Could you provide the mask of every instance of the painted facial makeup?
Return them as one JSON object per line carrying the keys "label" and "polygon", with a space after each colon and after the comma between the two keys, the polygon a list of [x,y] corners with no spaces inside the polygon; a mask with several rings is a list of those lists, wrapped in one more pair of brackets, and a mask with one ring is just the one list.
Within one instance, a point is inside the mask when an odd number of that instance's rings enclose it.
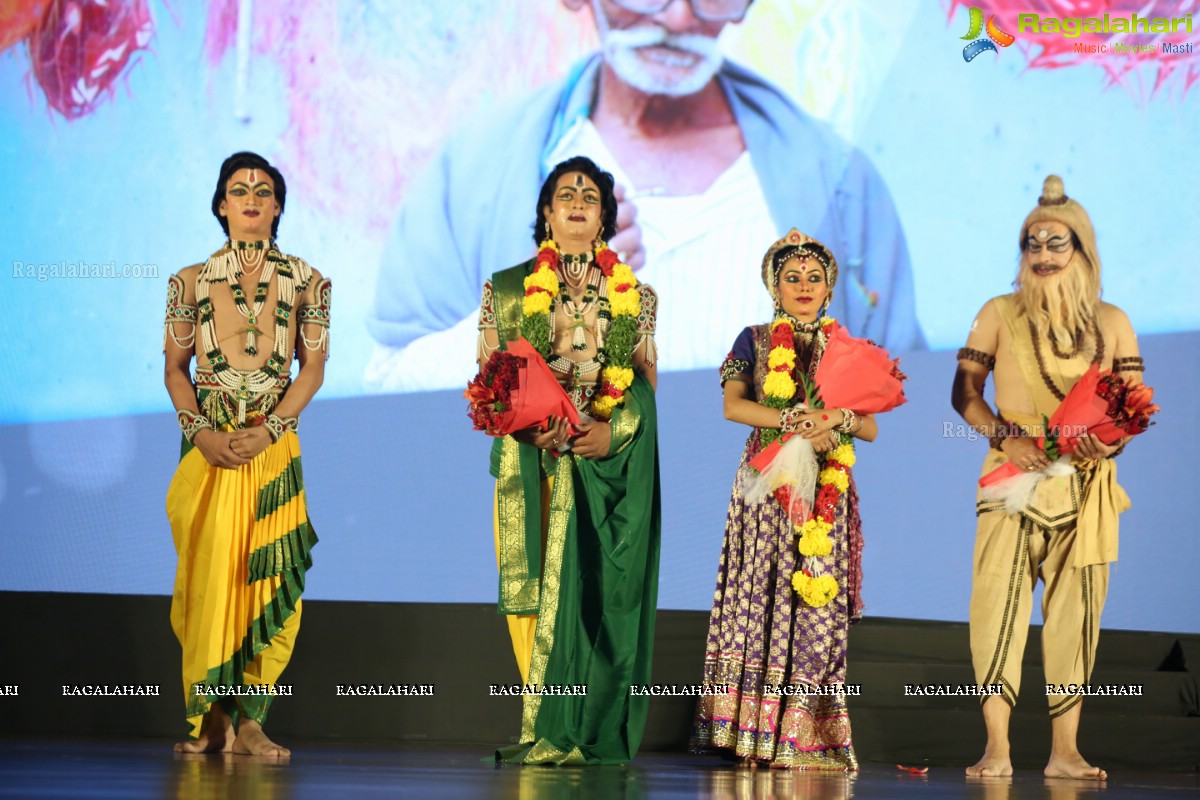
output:
{"label": "painted facial makeup", "polygon": [[543,210],[552,236],[560,245],[575,240],[589,243],[598,236],[602,225],[602,195],[595,183],[582,172],[567,173],[559,179],[550,205]]}
{"label": "painted facial makeup", "polygon": [[1055,274],[1067,267],[1075,250],[1071,231],[1066,225],[1056,222],[1035,222],[1030,225],[1027,234],[1023,256],[1033,274],[1043,277]]}
{"label": "painted facial makeup", "polygon": [[227,183],[226,196],[220,211],[229,221],[231,234],[237,238],[263,237],[268,236],[273,221],[280,213],[273,182],[269,175],[259,170],[249,168],[236,171]]}
{"label": "painted facial makeup", "polygon": [[801,320],[810,321],[816,318],[822,308],[829,293],[824,268],[819,261],[810,257],[790,257],[780,269],[778,279],[778,291],[781,304],[784,310]]}
{"label": "painted facial makeup", "polygon": [[227,190],[227,194],[234,197],[244,197],[252,195],[258,198],[268,198],[274,196],[274,190],[272,185],[269,181],[265,181],[256,183],[250,182],[237,181],[230,184]]}

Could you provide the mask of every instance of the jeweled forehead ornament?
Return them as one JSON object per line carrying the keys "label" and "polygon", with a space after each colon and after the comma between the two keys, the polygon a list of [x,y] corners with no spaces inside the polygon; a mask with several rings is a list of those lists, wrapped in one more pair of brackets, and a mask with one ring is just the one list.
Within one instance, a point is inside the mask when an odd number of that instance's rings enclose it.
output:
{"label": "jeweled forehead ornament", "polygon": [[802,253],[788,260],[796,260],[798,269],[802,275],[806,275],[811,270],[815,270],[823,272],[824,268],[818,261],[806,253]]}
{"label": "jeweled forehead ornament", "polygon": [[838,279],[838,266],[835,258],[826,246],[793,228],[785,236],[778,240],[767,250],[762,262],[761,275],[764,286],[773,298],[778,298],[776,280],[778,276],[774,259],[776,253],[784,247],[794,246],[802,249],[798,255],[811,258],[822,267],[831,296]]}

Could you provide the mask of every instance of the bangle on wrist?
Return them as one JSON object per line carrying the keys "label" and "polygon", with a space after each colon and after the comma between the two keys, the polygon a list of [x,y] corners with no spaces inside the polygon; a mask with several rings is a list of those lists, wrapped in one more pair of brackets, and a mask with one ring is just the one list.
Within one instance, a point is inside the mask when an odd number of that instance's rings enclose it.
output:
{"label": "bangle on wrist", "polygon": [[294,431],[298,430],[298,417],[280,417],[272,413],[266,419],[263,423],[263,426],[267,431],[270,436],[273,443],[278,441],[288,431]]}
{"label": "bangle on wrist", "polygon": [[861,428],[861,420],[855,412],[849,409],[843,408],[839,409],[843,416],[843,421],[838,425],[834,429],[842,433],[851,434],[856,430]]}
{"label": "bangle on wrist", "polygon": [[801,409],[795,406],[782,409],[779,411],[779,426],[782,432],[787,433],[791,433],[795,431],[798,425],[798,418],[803,413]]}
{"label": "bangle on wrist", "polygon": [[205,429],[213,430],[214,426],[208,418],[198,413],[187,410],[181,410],[177,412],[177,420],[185,438],[189,444],[194,444],[194,439],[198,432]]}

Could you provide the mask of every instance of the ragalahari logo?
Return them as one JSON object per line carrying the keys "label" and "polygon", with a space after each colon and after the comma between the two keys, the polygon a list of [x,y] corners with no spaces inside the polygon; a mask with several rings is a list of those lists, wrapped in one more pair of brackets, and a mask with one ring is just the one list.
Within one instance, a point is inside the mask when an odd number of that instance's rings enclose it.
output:
{"label": "ragalahari logo", "polygon": [[[969,7],[969,28],[967,34],[959,38],[966,40],[972,40],[964,47],[963,58],[968,63],[985,51],[998,52],[997,47],[1008,47],[1015,41],[1015,37],[1000,28],[995,19],[995,14],[990,15],[984,25],[984,11],[977,7]],[[987,38],[978,38],[986,30]]]}

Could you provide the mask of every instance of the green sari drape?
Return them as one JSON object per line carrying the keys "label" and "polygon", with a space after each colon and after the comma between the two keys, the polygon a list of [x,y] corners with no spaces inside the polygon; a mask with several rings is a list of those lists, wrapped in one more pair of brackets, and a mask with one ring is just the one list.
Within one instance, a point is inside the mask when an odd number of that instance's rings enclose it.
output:
{"label": "green sari drape", "polygon": [[[520,744],[497,751],[497,759],[518,763],[595,764],[628,762],[635,755],[644,731],[649,698],[630,696],[630,685],[649,684],[656,605],[661,522],[657,446],[657,420],[653,388],[638,374],[612,418],[612,442],[606,459],[585,459],[569,454],[557,458],[507,437],[499,441],[493,455],[493,472],[498,480],[501,568],[500,613],[538,613],[529,682],[544,693],[524,695]],[[493,289],[502,340],[514,339],[512,323],[519,325],[519,279],[527,273],[529,263],[495,275]],[[541,486],[545,473],[554,476],[543,563],[541,548]],[[547,694],[571,687],[586,687],[586,694]]]}

